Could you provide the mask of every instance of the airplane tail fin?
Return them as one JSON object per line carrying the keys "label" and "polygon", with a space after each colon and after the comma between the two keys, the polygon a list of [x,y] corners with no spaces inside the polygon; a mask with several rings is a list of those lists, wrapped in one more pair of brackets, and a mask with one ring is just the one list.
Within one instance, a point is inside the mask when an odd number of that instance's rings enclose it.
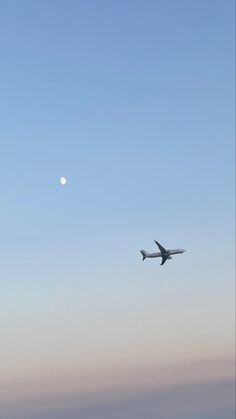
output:
{"label": "airplane tail fin", "polygon": [[143,257],[143,262],[145,260],[147,256],[145,250],[140,250],[141,253]]}

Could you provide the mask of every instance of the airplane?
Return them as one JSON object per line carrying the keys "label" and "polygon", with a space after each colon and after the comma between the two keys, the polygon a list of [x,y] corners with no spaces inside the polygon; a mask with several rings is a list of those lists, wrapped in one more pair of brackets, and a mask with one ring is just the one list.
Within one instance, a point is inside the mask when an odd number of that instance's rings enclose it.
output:
{"label": "airplane", "polygon": [[162,246],[155,240],[154,240],[158,247],[160,251],[161,252],[153,253],[149,253],[142,249],[140,251],[143,257],[143,261],[147,258],[156,258],[161,257],[162,259],[161,265],[163,265],[168,259],[172,259],[172,257],[170,256],[177,254],[181,254],[185,252],[187,250],[181,249],[177,249],[169,250],[166,249]]}

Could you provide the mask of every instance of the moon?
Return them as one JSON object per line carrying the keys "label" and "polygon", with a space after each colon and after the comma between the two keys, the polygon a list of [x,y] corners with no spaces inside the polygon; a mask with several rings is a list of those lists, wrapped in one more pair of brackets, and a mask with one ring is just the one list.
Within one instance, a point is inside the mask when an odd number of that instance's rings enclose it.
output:
{"label": "moon", "polygon": [[63,187],[67,182],[66,178],[64,177],[60,177],[60,182]]}

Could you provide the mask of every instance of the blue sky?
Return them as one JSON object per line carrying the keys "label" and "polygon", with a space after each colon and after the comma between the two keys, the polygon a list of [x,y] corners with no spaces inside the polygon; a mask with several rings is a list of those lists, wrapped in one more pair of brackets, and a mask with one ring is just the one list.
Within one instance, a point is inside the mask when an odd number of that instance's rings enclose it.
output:
{"label": "blue sky", "polygon": [[[1,358],[5,360],[0,375],[8,377],[10,383],[26,377],[34,382],[41,373],[51,376],[55,370],[60,374],[73,370],[76,374],[82,366],[95,371],[100,364],[115,374],[119,366],[168,365],[212,358],[227,358],[233,351],[234,268],[234,0],[218,1],[157,0],[137,1],[32,1],[0,0],[1,89],[0,116],[1,233],[0,248],[2,256],[0,310],[4,343],[0,351]],[[148,261],[142,264],[139,249],[155,250],[154,237],[165,246],[186,248],[187,252],[160,267],[158,261]],[[62,174],[69,180],[64,188],[58,183]]]}

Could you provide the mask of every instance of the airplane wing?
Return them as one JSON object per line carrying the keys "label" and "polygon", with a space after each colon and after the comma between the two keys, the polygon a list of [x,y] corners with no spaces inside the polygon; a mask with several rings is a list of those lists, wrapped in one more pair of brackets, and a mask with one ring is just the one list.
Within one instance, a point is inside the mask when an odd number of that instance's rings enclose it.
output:
{"label": "airplane wing", "polygon": [[161,265],[165,265],[164,264],[168,258],[169,257],[164,255],[163,254],[162,259]]}
{"label": "airplane wing", "polygon": [[162,254],[166,253],[166,249],[162,246],[159,244],[161,243],[159,243],[155,240],[154,240],[157,245],[159,249]]}

